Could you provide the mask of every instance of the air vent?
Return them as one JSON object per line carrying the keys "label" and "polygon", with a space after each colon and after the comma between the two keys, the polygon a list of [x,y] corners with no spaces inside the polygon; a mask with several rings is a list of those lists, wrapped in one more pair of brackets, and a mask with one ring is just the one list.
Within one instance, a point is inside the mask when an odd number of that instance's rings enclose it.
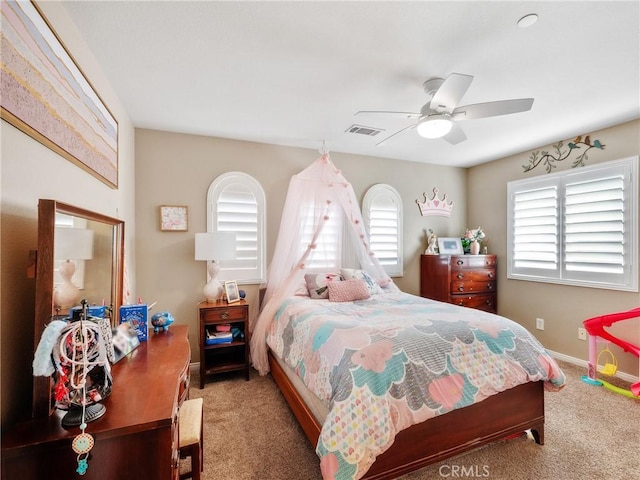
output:
{"label": "air vent", "polygon": [[345,132],[351,133],[360,134],[368,136],[375,136],[384,130],[371,127],[354,124],[348,128]]}

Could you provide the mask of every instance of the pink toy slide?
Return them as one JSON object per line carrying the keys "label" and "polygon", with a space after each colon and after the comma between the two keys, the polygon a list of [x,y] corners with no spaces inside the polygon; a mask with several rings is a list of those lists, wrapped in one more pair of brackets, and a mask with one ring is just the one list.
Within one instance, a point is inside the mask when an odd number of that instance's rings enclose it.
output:
{"label": "pink toy slide", "polygon": [[602,385],[615,391],[629,396],[640,397],[640,382],[631,385],[631,390],[630,392],[611,385],[606,382],[597,379],[597,337],[602,338],[620,347],[626,352],[631,353],[640,359],[640,347],[613,336],[603,328],[610,327],[613,323],[634,318],[640,317],[640,307],[628,311],[609,314],[591,318],[584,321],[583,324],[589,335],[589,356],[588,375],[582,378],[588,383],[598,385]]}

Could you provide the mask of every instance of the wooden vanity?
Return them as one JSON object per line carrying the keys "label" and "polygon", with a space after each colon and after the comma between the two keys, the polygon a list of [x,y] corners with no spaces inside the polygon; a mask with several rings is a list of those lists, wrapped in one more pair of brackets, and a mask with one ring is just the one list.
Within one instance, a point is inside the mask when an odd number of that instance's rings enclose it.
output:
{"label": "wooden vanity", "polygon": [[81,431],[76,427],[67,431],[61,427],[60,420],[65,412],[57,411],[49,417],[35,419],[20,423],[2,433],[2,478],[27,480],[84,478],[88,479],[135,479],[176,480],[179,476],[178,461],[178,413],[180,405],[188,397],[190,352],[187,326],[174,324],[165,332],[157,333],[149,332],[149,340],[143,343],[112,367],[113,385],[111,394],[102,402],[108,410],[102,417],[88,424],[86,431],[94,437],[95,444],[90,454],[87,473],[81,477],[76,473],[77,455],[72,451],[71,442]]}

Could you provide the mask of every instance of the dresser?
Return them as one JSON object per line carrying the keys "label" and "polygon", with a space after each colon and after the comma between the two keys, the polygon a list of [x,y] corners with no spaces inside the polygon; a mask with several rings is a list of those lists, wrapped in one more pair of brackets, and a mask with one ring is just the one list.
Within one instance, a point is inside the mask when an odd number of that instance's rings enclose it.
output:
{"label": "dresser", "polygon": [[[249,305],[244,299],[237,302],[229,303],[225,301],[201,303],[199,307],[199,321],[200,325],[199,332],[200,362],[200,389],[204,387],[206,377],[213,374],[232,371],[243,371],[247,380],[250,380],[249,333],[248,323],[249,319]],[[222,325],[241,334],[238,336],[234,336],[232,341],[227,343],[207,344],[207,332],[217,332]]]}
{"label": "dresser", "polygon": [[112,367],[113,386],[111,394],[103,401],[107,411],[102,417],[88,424],[85,431],[95,438],[95,445],[91,451],[85,476],[76,474],[77,456],[72,450],[71,442],[80,432],[78,426],[65,431],[59,422],[65,412],[57,410],[49,417],[30,420],[18,424],[2,433],[2,478],[28,480],[83,478],[89,480],[133,479],[175,480],[179,478],[178,408],[188,396],[190,352],[187,325],[172,325],[168,331],[157,333],[149,332],[149,339],[134,350]]}
{"label": "dresser", "polygon": [[497,313],[497,280],[496,271],[497,255],[470,255],[421,255],[420,276],[420,295],[423,297],[490,312]]}

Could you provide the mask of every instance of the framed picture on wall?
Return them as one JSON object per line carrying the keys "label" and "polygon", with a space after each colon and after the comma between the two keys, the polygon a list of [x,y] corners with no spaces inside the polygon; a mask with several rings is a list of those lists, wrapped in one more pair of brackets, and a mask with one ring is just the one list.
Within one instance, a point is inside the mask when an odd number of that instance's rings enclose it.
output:
{"label": "framed picture on wall", "polygon": [[160,227],[162,231],[188,231],[188,207],[185,206],[164,205],[160,207]]}
{"label": "framed picture on wall", "polygon": [[438,240],[439,254],[464,254],[463,249],[461,239],[456,237],[439,237]]}
{"label": "framed picture on wall", "polygon": [[3,2],[1,23],[2,37],[2,95],[0,99],[0,117],[55,152],[91,174],[112,188],[118,188],[118,123],[37,6],[36,2],[24,1]]}

